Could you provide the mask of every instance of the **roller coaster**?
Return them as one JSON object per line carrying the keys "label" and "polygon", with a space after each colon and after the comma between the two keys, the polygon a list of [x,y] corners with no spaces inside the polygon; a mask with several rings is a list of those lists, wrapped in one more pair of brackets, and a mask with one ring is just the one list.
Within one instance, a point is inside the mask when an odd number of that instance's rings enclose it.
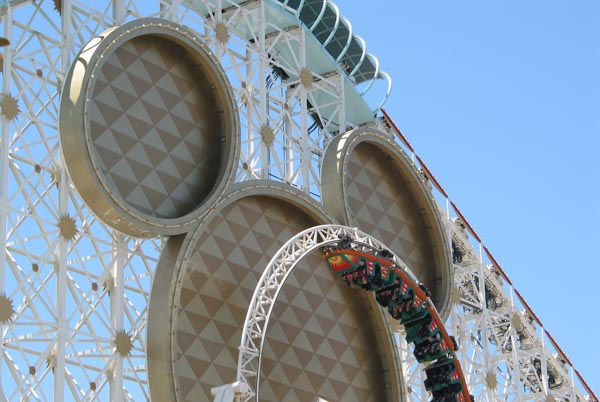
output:
{"label": "roller coaster", "polygon": [[[188,401],[265,399],[271,401],[320,400],[423,401],[517,401],[598,402],[598,398],[547,330],[465,218],[383,108],[391,90],[391,79],[334,2],[323,0],[8,0],[0,2],[2,92],[0,103],[0,401]],[[430,261],[418,254],[410,268],[399,260],[406,241],[420,253],[437,251]],[[301,273],[281,290],[292,268],[313,257]],[[273,308],[276,302],[291,313],[278,316]],[[400,240],[401,228],[421,227]],[[79,107],[71,117],[66,113],[73,98]],[[199,132],[205,122],[221,134]],[[404,173],[401,188],[392,173]],[[350,306],[355,296],[366,310]],[[73,157],[88,158],[68,167]],[[209,94],[215,102],[195,101]],[[371,319],[379,333],[363,324]],[[371,346],[377,346],[379,356],[370,356]],[[199,72],[209,78],[197,85]]]}
{"label": "roller coaster", "polygon": [[323,257],[337,276],[341,277],[350,288],[374,292],[377,302],[396,320],[404,326],[406,333],[406,342],[414,344],[413,355],[419,363],[431,363],[424,368],[426,374],[425,387],[432,395],[431,402],[466,402],[474,401],[468,390],[461,366],[454,353],[458,348],[455,338],[448,334],[443,321],[429,298],[430,294],[426,286],[399,266],[394,264],[394,255],[387,249],[374,250],[366,244],[353,242],[351,236],[345,235],[336,246],[325,248]]}

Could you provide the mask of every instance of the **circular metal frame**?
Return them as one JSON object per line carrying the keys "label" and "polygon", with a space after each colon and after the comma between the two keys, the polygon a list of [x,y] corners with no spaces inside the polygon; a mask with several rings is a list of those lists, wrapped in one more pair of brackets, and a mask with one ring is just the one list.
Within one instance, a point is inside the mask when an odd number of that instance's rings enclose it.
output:
{"label": "circular metal frame", "polygon": [[[143,18],[107,30],[93,39],[80,51],[67,75],[60,108],[60,131],[64,157],[74,184],[90,208],[104,221],[116,229],[135,237],[150,237],[183,233],[219,196],[231,180],[237,163],[239,130],[237,111],[226,75],[211,52],[194,32],[181,25],[159,18]],[[114,72],[118,65],[129,63],[126,73]],[[121,104],[114,108],[111,101]]]}
{"label": "circular metal frame", "polygon": [[[277,179],[320,197],[322,148],[344,127],[352,125],[354,91],[336,71],[309,68],[316,78],[310,89],[298,84],[297,76],[318,56],[305,28],[282,24],[296,18],[270,1],[199,0],[191,2],[139,1],[42,1],[10,0],[0,10],[0,26],[10,45],[2,48],[3,96],[16,107],[16,119],[2,118],[0,140],[0,291],[11,318],[2,323],[0,399],[11,400],[149,400],[146,334],[149,293],[161,241],[126,238],[96,218],[71,184],[58,143],[58,109],[68,67],[77,53],[92,38],[108,28],[138,17],[160,17],[185,25],[209,45],[226,72],[239,105],[241,130],[238,182],[260,177]],[[467,365],[469,387],[478,400],[597,400],[579,372],[541,323],[472,229],[452,224],[455,217],[467,222],[390,119],[369,118],[368,123],[378,127],[410,155],[415,173],[424,168],[439,206],[446,211],[443,220],[454,240],[468,246],[462,263],[455,264],[453,302],[449,320],[461,345],[461,362]],[[419,393],[422,372],[415,362],[402,371],[412,400],[428,401],[426,393]],[[114,333],[128,333],[133,346],[130,356],[117,353],[113,343]],[[264,83],[272,65],[287,72],[291,78],[285,82],[277,79],[271,88]],[[276,134],[272,146],[261,140],[261,128],[268,124]],[[57,223],[75,224],[76,236],[67,241]],[[317,116],[323,127],[307,135],[312,117]],[[215,34],[215,26],[226,27],[227,42],[220,41]],[[549,387],[549,379],[558,373],[564,382]],[[355,75],[367,85],[373,75]],[[363,64],[376,64],[369,53]],[[296,49],[286,58],[282,48]],[[336,10],[331,25],[340,20]],[[492,293],[483,292],[483,280]],[[292,16],[281,18],[272,10]]]}

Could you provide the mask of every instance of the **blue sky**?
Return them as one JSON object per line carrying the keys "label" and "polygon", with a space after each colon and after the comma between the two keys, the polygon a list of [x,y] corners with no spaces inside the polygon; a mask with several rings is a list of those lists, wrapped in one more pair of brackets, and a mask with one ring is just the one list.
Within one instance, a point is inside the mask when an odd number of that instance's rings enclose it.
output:
{"label": "blue sky", "polygon": [[597,395],[600,395],[599,348],[590,341],[600,329],[597,318],[600,305],[597,295],[600,278],[600,155],[600,2],[594,0],[458,1],[336,0],[341,12],[351,21],[355,32],[366,40],[368,51],[377,56],[383,69],[393,77],[394,86],[391,97],[384,107],[509,276],[515,285]]}

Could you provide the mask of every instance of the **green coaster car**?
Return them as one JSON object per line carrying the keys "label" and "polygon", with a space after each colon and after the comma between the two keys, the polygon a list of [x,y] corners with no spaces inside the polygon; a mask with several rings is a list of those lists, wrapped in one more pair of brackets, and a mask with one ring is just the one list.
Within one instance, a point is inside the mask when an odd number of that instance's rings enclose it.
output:
{"label": "green coaster car", "polygon": [[433,397],[433,401],[458,401],[459,396],[462,392],[462,385],[461,380],[456,368],[456,363],[454,358],[442,358],[426,368],[425,367],[426,378],[424,383],[426,390],[432,392]]}

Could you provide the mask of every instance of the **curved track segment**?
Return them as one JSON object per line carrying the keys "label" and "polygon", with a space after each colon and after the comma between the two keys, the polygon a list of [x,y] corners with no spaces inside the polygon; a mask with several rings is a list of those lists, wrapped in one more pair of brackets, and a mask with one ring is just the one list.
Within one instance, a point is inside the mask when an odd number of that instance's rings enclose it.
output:
{"label": "curved track segment", "polygon": [[[420,363],[435,361],[424,368],[427,378],[424,382],[425,388],[432,393],[433,401],[471,401],[461,367],[453,352],[458,348],[450,336],[427,294],[427,290],[421,285],[404,263],[390,254],[384,244],[358,229],[339,225],[321,225],[304,231],[288,240],[273,257],[260,278],[252,299],[245,321],[241,340],[236,384],[215,388],[216,401],[251,400],[259,395],[262,350],[273,306],[285,281],[300,260],[313,251],[324,248],[324,257],[334,271],[344,277],[349,286],[377,292],[378,303],[386,306],[394,317],[400,319],[407,332],[407,341],[415,343],[414,355]],[[376,250],[387,258],[382,258],[375,255]]]}
{"label": "curved track segment", "polygon": [[461,366],[454,352],[459,349],[454,337],[450,336],[443,322],[429,297],[429,291],[411,272],[406,270],[396,257],[386,249],[376,249],[353,241],[352,237],[346,236],[333,248],[326,248],[324,256],[333,271],[339,276],[352,288],[375,292],[377,302],[386,309],[391,316],[404,326],[406,343],[414,343],[413,354],[418,363],[429,363],[424,368],[426,378],[423,385],[432,395],[432,401],[460,401],[465,402],[471,400]]}
{"label": "curved track segment", "polygon": [[[597,401],[592,391],[483,244],[408,142],[387,118],[379,119],[372,114],[378,102],[366,102],[348,76],[365,86],[373,76],[360,71],[374,71],[377,63],[355,35],[357,46],[348,46],[349,62],[361,67],[346,73],[331,54],[322,50],[324,44],[329,45],[343,20],[333,2],[303,1],[309,8],[299,7],[301,1],[241,1],[213,0],[166,1],[150,0],[44,1],[16,0],[2,2],[0,28],[9,45],[2,49],[2,114],[0,121],[0,322],[2,330],[0,378],[0,400],[18,401],[91,400],[137,401],[150,399],[146,369],[146,321],[150,286],[162,244],[161,239],[145,240],[126,237],[99,221],[80,198],[69,180],[58,143],[58,112],[63,79],[75,55],[94,37],[108,28],[142,17],[160,17],[192,28],[218,57],[231,82],[240,111],[242,140],[236,180],[269,179],[288,183],[319,200],[321,183],[319,173],[322,151],[333,136],[346,128],[348,112],[358,105],[363,112],[356,116],[395,137],[438,200],[455,244],[456,306],[449,323],[462,348],[457,353],[471,392],[478,400]],[[411,400],[421,400],[419,389],[424,383],[423,372],[415,358],[403,371]],[[326,63],[300,80],[314,48]],[[270,10],[257,24],[257,6]],[[298,79],[280,80],[282,71]],[[405,347],[404,337],[399,337],[400,349]],[[270,53],[276,48],[284,58]],[[241,32],[253,32],[250,40]],[[400,354],[411,357],[408,348]]]}

